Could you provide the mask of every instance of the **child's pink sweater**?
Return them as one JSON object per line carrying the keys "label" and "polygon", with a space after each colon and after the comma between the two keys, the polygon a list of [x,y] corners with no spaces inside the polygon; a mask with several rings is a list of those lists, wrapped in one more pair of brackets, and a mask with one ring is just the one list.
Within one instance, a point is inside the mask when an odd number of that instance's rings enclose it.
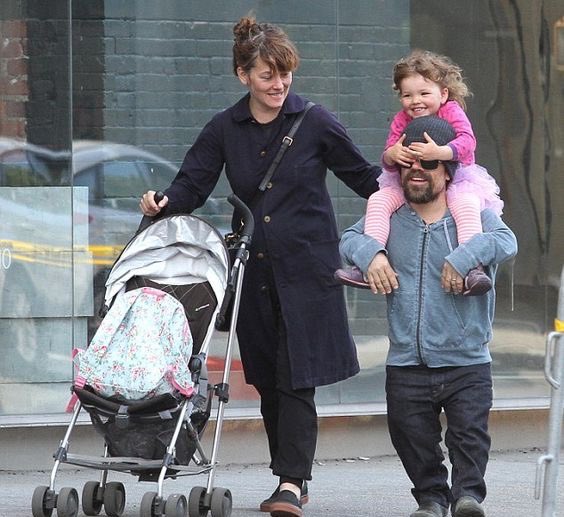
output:
{"label": "child's pink sweater", "polygon": [[[456,138],[447,144],[453,150],[453,156],[452,160],[458,161],[464,165],[475,164],[475,156],[476,142],[471,123],[461,106],[455,101],[450,100],[443,104],[437,113],[437,116],[449,122],[453,127],[456,134]],[[399,111],[394,117],[390,125],[390,128],[385,148],[387,149],[397,142],[404,132],[406,127],[412,118],[403,111]],[[385,164],[386,168],[391,168]]]}

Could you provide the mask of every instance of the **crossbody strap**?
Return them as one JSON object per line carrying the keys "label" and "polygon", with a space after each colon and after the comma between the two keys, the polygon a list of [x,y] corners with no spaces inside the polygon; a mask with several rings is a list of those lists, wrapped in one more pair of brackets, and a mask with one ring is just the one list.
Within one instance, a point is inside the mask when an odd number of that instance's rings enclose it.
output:
{"label": "crossbody strap", "polygon": [[274,159],[268,169],[258,188],[262,192],[264,192],[284,154],[288,148],[293,143],[293,139],[300,125],[308,112],[315,104],[310,101],[308,101],[303,111],[299,114],[287,135],[283,137],[282,143]]}

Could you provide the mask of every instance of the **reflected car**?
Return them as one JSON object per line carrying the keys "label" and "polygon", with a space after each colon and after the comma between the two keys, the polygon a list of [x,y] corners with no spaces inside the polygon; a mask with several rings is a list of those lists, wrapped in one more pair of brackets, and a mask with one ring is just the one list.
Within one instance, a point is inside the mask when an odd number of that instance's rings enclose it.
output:
{"label": "reflected car", "polygon": [[[84,140],[73,141],[73,151],[53,151],[21,140],[0,137],[0,187],[40,187],[71,186],[69,169],[72,160],[73,177],[72,186],[88,188],[89,243],[95,265],[111,265],[123,247],[133,235],[140,222],[139,198],[147,190],[164,190],[176,175],[178,167],[162,157],[134,146],[104,141]],[[226,233],[230,218],[230,207],[222,200],[210,198],[203,209],[196,212],[201,214],[222,232]],[[82,215],[75,213],[75,218]]]}
{"label": "reflected car", "polygon": [[[68,151],[54,151],[15,139],[0,138],[0,187],[46,187],[63,186],[88,187],[90,230],[90,243],[94,245],[114,244],[125,244],[140,222],[139,198],[147,189],[162,190],[168,186],[178,170],[175,165],[161,157],[134,146],[104,141],[80,140],[73,142],[72,154]],[[69,170],[71,162],[73,172],[71,180]]]}
{"label": "reflected car", "polygon": [[[101,299],[107,274],[123,247],[135,233],[141,220],[139,198],[147,189],[161,190],[167,187],[177,173],[177,167],[166,159],[134,146],[104,141],[80,140],[73,142],[72,154],[68,151],[55,151],[20,140],[1,137],[0,142],[0,187],[32,187],[36,188],[45,187],[88,187],[81,199],[87,198],[87,203],[74,203],[73,216],[76,230],[87,217],[87,233],[83,239],[74,237],[73,249],[78,250],[76,243],[87,244],[93,266],[94,298],[94,313]],[[4,226],[0,240],[12,242],[12,248],[17,248],[31,260],[54,246],[68,246],[71,234],[68,213],[63,213],[54,206],[48,211],[42,206],[31,206],[17,199],[16,192],[7,190],[4,201],[9,204],[12,223]],[[89,326],[89,339],[99,322],[98,318],[92,317]],[[55,198],[49,205],[58,204]],[[69,171],[72,163],[72,181]],[[48,231],[40,230],[47,225]]]}

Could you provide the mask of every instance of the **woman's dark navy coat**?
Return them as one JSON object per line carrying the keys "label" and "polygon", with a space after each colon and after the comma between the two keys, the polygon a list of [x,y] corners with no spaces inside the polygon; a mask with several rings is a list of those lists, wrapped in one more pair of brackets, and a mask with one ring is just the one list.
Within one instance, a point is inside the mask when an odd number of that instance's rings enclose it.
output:
{"label": "woman's dark navy coat", "polygon": [[306,99],[290,92],[270,133],[254,121],[249,109],[249,95],[230,108],[216,115],[205,127],[187,153],[177,176],[166,192],[170,202],[165,213],[190,212],[202,205],[213,190],[224,167],[233,192],[248,204],[252,204],[256,229],[245,274],[237,331],[240,350],[247,382],[259,386],[273,386],[272,365],[278,344],[272,307],[272,289],[277,292],[287,333],[287,339],[294,389],[324,385],[348,378],[359,371],[356,349],[348,326],[343,287],[334,281],[333,273],[341,264],[338,248],[339,236],[332,204],[326,185],[327,168],[359,195],[366,198],[377,189],[377,179],[380,169],[366,161],[336,118],[322,106],[316,105],[308,113],[259,202],[251,202],[265,173],[297,115],[305,108]]}

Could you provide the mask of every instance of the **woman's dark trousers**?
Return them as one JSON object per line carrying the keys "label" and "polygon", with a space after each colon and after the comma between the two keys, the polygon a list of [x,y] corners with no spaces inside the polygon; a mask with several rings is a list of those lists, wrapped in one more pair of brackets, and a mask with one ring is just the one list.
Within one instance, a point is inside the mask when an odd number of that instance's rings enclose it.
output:
{"label": "woman's dark trousers", "polygon": [[268,440],[273,474],[285,478],[292,478],[296,480],[310,480],[317,439],[317,414],[314,400],[315,388],[298,389],[294,390],[291,386],[291,373],[284,327],[280,317],[280,327],[275,379],[275,386],[255,386],[261,397],[261,412]]}

